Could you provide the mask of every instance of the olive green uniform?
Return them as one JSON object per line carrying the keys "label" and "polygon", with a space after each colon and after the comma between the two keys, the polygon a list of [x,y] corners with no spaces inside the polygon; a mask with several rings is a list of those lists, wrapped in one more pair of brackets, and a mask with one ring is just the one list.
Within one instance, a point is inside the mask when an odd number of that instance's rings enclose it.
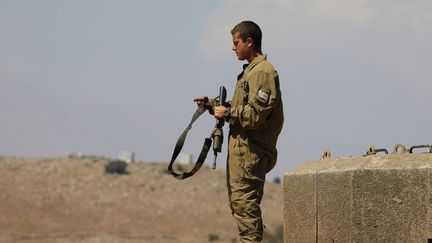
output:
{"label": "olive green uniform", "polygon": [[263,227],[261,215],[260,204],[262,198],[266,173],[274,167],[277,157],[276,142],[282,128],[284,118],[278,74],[274,68],[266,59],[266,55],[259,55],[249,64],[244,65],[244,70],[239,76],[231,103],[231,107],[227,118],[230,124],[227,166],[227,182],[230,205],[235,220],[239,229],[239,234],[242,242],[261,242],[263,233]]}

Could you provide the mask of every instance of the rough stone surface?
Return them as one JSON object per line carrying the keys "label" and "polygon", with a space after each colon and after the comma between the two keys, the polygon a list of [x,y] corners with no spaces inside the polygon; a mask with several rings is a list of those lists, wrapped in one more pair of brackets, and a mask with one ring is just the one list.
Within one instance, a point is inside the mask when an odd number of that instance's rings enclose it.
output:
{"label": "rough stone surface", "polygon": [[287,173],[284,177],[284,242],[416,242],[427,243],[432,241],[432,153],[405,154],[375,155],[360,157],[351,157],[313,161],[306,163]]}

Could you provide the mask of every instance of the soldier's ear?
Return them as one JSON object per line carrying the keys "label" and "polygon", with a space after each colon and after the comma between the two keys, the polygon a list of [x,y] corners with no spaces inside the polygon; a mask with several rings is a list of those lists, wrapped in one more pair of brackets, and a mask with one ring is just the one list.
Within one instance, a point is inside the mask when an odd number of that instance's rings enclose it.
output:
{"label": "soldier's ear", "polygon": [[249,37],[246,39],[246,43],[249,48],[252,48],[254,45],[253,39]]}

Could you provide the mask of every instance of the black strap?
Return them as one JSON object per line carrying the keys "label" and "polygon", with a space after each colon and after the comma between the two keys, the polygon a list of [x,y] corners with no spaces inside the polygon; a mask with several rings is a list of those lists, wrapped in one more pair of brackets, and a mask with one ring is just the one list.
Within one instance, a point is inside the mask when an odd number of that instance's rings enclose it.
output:
{"label": "black strap", "polygon": [[188,172],[184,172],[179,174],[175,172],[172,167],[174,162],[181,150],[184,144],[187,134],[192,127],[192,124],[198,119],[200,115],[204,113],[207,110],[203,106],[199,106],[193,115],[190,123],[189,124],[177,140],[171,160],[168,167],[168,172],[176,178],[182,180],[187,178],[193,175],[200,169],[206,158],[208,152],[210,148],[212,142],[212,138],[206,138],[203,146],[199,156],[192,170]]}

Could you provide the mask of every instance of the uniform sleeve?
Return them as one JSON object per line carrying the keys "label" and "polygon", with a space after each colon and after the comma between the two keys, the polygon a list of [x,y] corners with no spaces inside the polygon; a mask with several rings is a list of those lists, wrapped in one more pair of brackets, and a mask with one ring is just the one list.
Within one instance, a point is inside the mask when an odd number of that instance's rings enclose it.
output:
{"label": "uniform sleeve", "polygon": [[232,106],[230,112],[230,123],[239,123],[241,127],[248,129],[256,129],[265,123],[272,110],[280,101],[279,82],[277,72],[272,72],[259,71],[252,74],[249,78],[248,83],[249,85],[248,100],[245,106]]}

